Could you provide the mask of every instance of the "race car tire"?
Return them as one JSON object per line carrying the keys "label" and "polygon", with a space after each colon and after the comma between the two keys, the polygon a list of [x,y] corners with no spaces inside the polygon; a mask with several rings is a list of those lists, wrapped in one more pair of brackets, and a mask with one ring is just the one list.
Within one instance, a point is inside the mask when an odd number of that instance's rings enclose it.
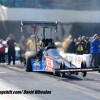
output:
{"label": "race car tire", "polygon": [[[60,69],[65,69],[65,64],[66,63],[62,62],[60,64]],[[65,73],[63,72],[64,73],[60,72],[60,77],[65,77]]]}
{"label": "race car tire", "polygon": [[25,68],[26,72],[32,72],[32,68],[31,61],[31,57],[29,57],[26,61],[26,67]]}
{"label": "race car tire", "polygon": [[53,75],[57,76],[61,75],[57,72],[56,72],[55,68],[53,71]]}
{"label": "race car tire", "polygon": [[[55,69],[53,69],[53,75],[58,76],[60,76],[60,73],[58,71],[57,73]],[[60,64],[56,62],[58,68],[60,68]]]}
{"label": "race car tire", "polygon": [[[86,61],[82,61],[81,64],[81,68],[86,68]],[[86,77],[87,73],[88,72],[82,72],[82,76],[85,77]]]}

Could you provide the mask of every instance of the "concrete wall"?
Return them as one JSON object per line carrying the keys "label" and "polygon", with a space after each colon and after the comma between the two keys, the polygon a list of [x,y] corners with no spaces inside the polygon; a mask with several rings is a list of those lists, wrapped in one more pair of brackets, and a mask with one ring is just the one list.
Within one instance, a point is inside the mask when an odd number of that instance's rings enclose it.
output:
{"label": "concrete wall", "polygon": [[56,10],[52,9],[54,10],[46,9],[41,9],[25,8],[7,8],[3,6],[0,6],[0,20],[3,21],[7,20],[14,21],[22,21],[20,20],[27,21],[57,21],[65,23],[67,22],[68,23],[78,22],[95,23],[99,23],[100,21],[100,11],[82,11],[66,10]]}

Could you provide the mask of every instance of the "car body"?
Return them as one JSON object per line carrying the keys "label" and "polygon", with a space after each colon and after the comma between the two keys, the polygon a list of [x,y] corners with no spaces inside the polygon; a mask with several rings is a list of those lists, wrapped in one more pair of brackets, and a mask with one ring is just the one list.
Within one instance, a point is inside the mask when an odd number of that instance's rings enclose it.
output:
{"label": "car body", "polygon": [[26,68],[26,71],[40,71],[53,72],[55,76],[56,75],[58,74],[62,77],[65,76],[65,73],[75,74],[78,75],[78,72],[82,72],[83,73],[83,77],[85,77],[87,73],[87,71],[100,71],[100,68],[95,69],[95,70],[92,68],[86,68],[86,63],[84,60],[81,64],[81,68],[78,68],[73,64],[67,60],[65,59],[61,56],[60,56],[59,52],[58,52],[56,47],[54,46],[49,46],[47,47],[43,50],[40,51],[36,54],[35,55],[28,58],[27,61],[25,68]]}

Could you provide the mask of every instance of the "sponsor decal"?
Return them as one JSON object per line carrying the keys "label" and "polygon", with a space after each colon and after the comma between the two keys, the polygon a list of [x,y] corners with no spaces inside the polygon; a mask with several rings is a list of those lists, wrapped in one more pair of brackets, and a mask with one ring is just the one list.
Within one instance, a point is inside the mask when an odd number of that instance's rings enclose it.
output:
{"label": "sponsor decal", "polygon": [[34,70],[39,70],[40,68],[40,63],[39,62],[35,62],[34,65]]}
{"label": "sponsor decal", "polygon": [[76,65],[78,63],[79,64],[83,61],[83,57],[77,56],[72,57],[74,56],[67,56],[66,58],[68,61],[75,62]]}
{"label": "sponsor decal", "polygon": [[53,71],[54,66],[53,59],[51,57],[47,56],[46,57],[46,69],[51,72]]}

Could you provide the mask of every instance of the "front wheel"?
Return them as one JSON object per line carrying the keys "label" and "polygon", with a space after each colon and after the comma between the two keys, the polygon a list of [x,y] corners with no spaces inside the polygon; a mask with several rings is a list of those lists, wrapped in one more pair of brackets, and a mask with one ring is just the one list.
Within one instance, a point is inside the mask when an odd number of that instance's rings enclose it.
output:
{"label": "front wheel", "polygon": [[[62,62],[60,64],[60,70],[65,69],[65,64],[66,63]],[[65,72],[60,72],[60,77],[65,77]]]}
{"label": "front wheel", "polygon": [[[83,61],[81,63],[81,68],[86,68],[86,63],[87,62]],[[85,77],[86,77],[87,73],[88,72],[82,72],[82,76]]]}

